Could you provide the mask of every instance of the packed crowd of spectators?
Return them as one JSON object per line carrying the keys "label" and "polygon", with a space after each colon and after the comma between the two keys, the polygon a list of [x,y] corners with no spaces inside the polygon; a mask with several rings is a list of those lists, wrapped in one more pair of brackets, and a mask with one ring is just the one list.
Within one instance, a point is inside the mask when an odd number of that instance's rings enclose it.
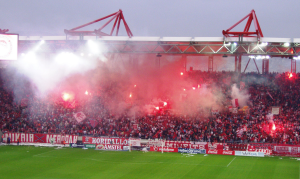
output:
{"label": "packed crowd of spectators", "polygon": [[[294,74],[293,78],[286,73],[277,73],[263,74],[251,73],[238,75],[232,72],[207,72],[195,71],[189,72],[186,78],[193,80],[198,84],[206,84],[210,90],[210,86],[217,86],[226,96],[227,101],[223,103],[223,108],[216,111],[212,114],[204,115],[200,112],[192,115],[182,115],[170,112],[170,109],[163,109],[157,113],[129,115],[125,112],[120,115],[112,114],[105,104],[105,98],[100,95],[89,96],[88,100],[82,101],[78,101],[75,107],[66,106],[64,102],[59,100],[55,101],[53,96],[41,99],[34,96],[30,82],[26,81],[25,77],[15,81],[15,83],[10,82],[11,78],[7,77],[4,69],[1,74],[0,87],[0,131],[5,132],[52,133],[103,136],[126,137],[137,137],[147,139],[163,138],[169,140],[193,141],[228,142],[260,142],[279,143],[300,144],[300,124],[299,120],[300,114],[300,101],[299,90],[300,92],[299,74]],[[250,94],[247,102],[248,110],[242,110],[243,106],[239,106],[238,110],[234,113],[230,108],[231,104],[228,101],[231,101],[230,92],[231,86],[235,83]],[[74,114],[78,112],[83,112],[86,117],[82,122],[77,122],[74,118]],[[280,115],[275,115],[270,114],[273,106],[280,107]]]}

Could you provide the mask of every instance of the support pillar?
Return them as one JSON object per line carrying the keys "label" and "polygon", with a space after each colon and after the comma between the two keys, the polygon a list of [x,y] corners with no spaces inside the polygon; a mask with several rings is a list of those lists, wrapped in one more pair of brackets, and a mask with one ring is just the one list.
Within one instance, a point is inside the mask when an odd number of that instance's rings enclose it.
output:
{"label": "support pillar", "polygon": [[137,54],[131,54],[130,57],[131,64],[131,68],[134,70],[138,69],[138,59]]}
{"label": "support pillar", "polygon": [[269,59],[263,59],[262,62],[262,74],[268,74],[269,72]]}
{"label": "support pillar", "polygon": [[160,69],[160,59],[162,56],[162,55],[158,53],[156,56],[156,65],[157,69]]}
{"label": "support pillar", "polygon": [[182,55],[183,69],[185,73],[187,70],[186,71],[187,67],[187,55],[185,54]]}
{"label": "support pillar", "polygon": [[253,58],[250,57],[245,67],[244,72],[244,74],[251,60],[252,59],[253,59],[253,61],[256,67],[258,73],[260,73],[260,72],[257,65],[255,58]]}
{"label": "support pillar", "polygon": [[295,59],[291,59],[291,73],[296,73],[296,60]]}
{"label": "support pillar", "polygon": [[209,72],[213,72],[213,56],[209,56],[208,59],[208,70]]}
{"label": "support pillar", "polygon": [[241,60],[242,56],[240,55],[236,55],[235,58],[235,72],[240,74],[241,72]]}

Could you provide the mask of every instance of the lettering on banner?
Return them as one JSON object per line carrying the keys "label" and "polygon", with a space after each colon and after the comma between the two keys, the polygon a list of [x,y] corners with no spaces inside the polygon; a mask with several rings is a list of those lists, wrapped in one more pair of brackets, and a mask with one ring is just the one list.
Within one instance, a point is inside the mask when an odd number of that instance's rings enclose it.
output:
{"label": "lettering on banner", "polygon": [[208,149],[207,154],[218,154],[218,150],[209,150]]}
{"label": "lettering on banner", "polygon": [[128,143],[128,139],[120,138],[94,138],[92,137],[91,139],[91,137],[87,140],[89,141],[83,140],[87,143],[98,144],[109,144],[113,145],[111,144],[118,145],[127,145]]}

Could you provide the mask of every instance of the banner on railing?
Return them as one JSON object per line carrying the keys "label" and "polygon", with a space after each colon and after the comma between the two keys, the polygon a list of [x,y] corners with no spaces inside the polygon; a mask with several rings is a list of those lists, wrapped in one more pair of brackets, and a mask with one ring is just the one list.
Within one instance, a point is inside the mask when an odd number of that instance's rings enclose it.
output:
{"label": "banner on railing", "polygon": [[76,135],[69,135],[51,134],[39,134],[21,133],[5,133],[4,136],[4,142],[6,143],[9,136],[11,144],[12,143],[17,143],[19,139],[20,144],[21,143],[51,143],[52,140],[53,142],[53,144],[62,144],[64,140],[66,144],[72,143],[76,143],[78,138],[78,136]]}
{"label": "banner on railing", "polygon": [[141,139],[130,138],[129,141],[130,141],[130,145],[133,146],[141,146]]}
{"label": "banner on railing", "polygon": [[278,145],[274,146],[273,153],[273,154],[282,155],[293,155],[300,156],[300,145],[290,145],[280,144],[282,145]]}
{"label": "banner on railing", "polygon": [[124,138],[115,138],[99,137],[88,137],[84,136],[82,137],[83,143],[90,144],[102,144],[119,145],[129,145],[128,143],[128,139]]}

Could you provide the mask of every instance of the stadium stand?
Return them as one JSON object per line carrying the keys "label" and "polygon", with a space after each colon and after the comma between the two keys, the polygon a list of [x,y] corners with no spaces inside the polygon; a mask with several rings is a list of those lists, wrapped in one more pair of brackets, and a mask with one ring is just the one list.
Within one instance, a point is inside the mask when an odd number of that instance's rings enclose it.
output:
{"label": "stadium stand", "polygon": [[[2,119],[0,122],[0,129],[4,132],[52,133],[63,134],[70,134],[96,136],[133,137],[145,139],[162,139],[180,141],[227,142],[231,150],[246,150],[247,145],[238,143],[260,143],[299,144],[299,138],[300,126],[299,120],[300,110],[299,106],[300,96],[299,97],[300,86],[298,82],[299,73],[292,79],[289,78],[287,73],[278,73],[262,74],[252,73],[242,74],[238,77],[232,72],[206,72],[194,71],[189,73],[187,79],[194,80],[196,84],[206,84],[209,90],[215,85],[222,90],[226,96],[227,103],[223,104],[224,109],[215,114],[207,116],[203,116],[199,113],[194,115],[179,115],[166,110],[162,112],[153,114],[138,115],[134,117],[129,117],[125,112],[121,115],[113,115],[106,106],[106,98],[102,96],[92,96],[86,101],[81,103],[88,104],[88,108],[80,103],[74,107],[65,106],[61,103],[35,97],[30,87],[31,85],[25,78],[20,78],[17,83],[11,83],[8,78],[2,70],[0,89],[0,115]],[[246,104],[250,109],[244,110],[240,105],[236,114],[229,109],[232,98],[228,92],[233,83],[237,83],[240,88],[246,88],[249,94],[249,99]],[[78,112],[83,112],[87,117],[80,123],[73,119],[73,115]],[[280,107],[280,115],[272,115],[272,119],[267,117],[271,112],[272,106],[276,106]],[[16,98],[15,93],[22,94]],[[92,124],[91,119],[97,122]],[[244,85],[238,83],[244,81]],[[48,99],[53,97],[49,95]]]}

